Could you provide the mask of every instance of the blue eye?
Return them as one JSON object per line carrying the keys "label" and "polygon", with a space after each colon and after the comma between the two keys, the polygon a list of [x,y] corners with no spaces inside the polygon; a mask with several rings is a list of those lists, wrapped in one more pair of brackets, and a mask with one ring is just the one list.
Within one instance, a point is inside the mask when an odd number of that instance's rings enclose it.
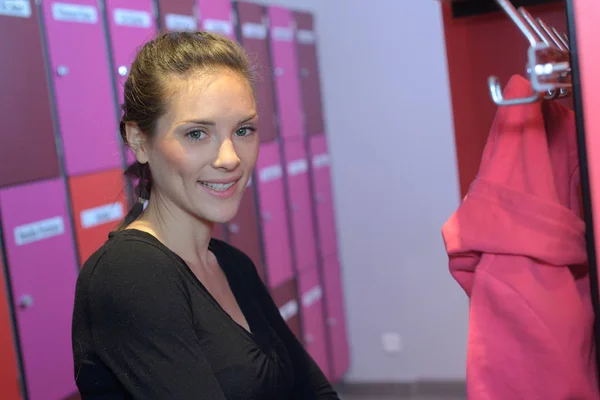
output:
{"label": "blue eye", "polygon": [[239,137],[244,137],[249,135],[256,130],[254,127],[245,127],[238,129],[235,134]]}
{"label": "blue eye", "polygon": [[199,130],[194,130],[187,132],[186,135],[189,139],[194,140],[200,140],[204,138],[205,134],[203,131]]}

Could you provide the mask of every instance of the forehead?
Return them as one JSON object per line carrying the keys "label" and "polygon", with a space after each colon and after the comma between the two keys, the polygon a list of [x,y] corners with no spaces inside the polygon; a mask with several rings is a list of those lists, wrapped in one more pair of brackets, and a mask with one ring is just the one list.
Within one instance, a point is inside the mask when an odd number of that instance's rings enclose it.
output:
{"label": "forehead", "polygon": [[167,95],[166,102],[166,116],[176,120],[186,119],[230,117],[234,118],[245,117],[249,114],[255,112],[256,105],[253,91],[247,79],[241,74],[227,70],[220,70],[216,71],[195,73],[185,77],[168,76],[164,83],[164,88]]}

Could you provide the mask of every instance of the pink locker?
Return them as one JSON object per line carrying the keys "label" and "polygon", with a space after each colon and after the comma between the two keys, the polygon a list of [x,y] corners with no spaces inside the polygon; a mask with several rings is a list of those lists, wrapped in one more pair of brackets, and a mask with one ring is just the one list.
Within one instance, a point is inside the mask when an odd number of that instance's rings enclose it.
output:
{"label": "pink locker", "polygon": [[271,289],[271,295],[279,310],[280,314],[287,324],[298,340],[302,341],[301,330],[301,324],[299,310],[297,286],[295,279],[291,279],[276,287]]}
{"label": "pink locker", "polygon": [[121,167],[120,142],[115,114],[114,100],[106,45],[103,14],[98,8],[98,2],[94,0],[71,0],[67,3],[54,0],[45,0],[42,5],[47,37],[50,70],[54,85],[58,121],[62,142],[66,172],[71,176],[84,174],[110,168]]}
{"label": "pink locker", "polygon": [[345,309],[340,265],[336,255],[332,255],[324,259],[322,274],[323,274],[324,295],[326,306],[326,320],[328,336],[328,344],[330,348],[331,359],[330,360],[330,381],[335,382],[340,381],[348,370],[350,365],[349,348],[347,335]]}
{"label": "pink locker", "polygon": [[289,236],[283,177],[283,170],[280,159],[278,142],[261,144],[260,155],[256,167],[258,184],[257,185],[259,196],[259,210],[261,219],[265,261],[269,287],[274,288],[293,277],[293,268]]}
{"label": "pink locker", "polygon": [[303,120],[296,51],[294,40],[295,33],[292,12],[279,6],[269,6],[268,12],[270,27],[271,50],[276,97],[279,120],[280,133],[283,139],[303,136]]}
{"label": "pink locker", "polygon": [[294,12],[294,18],[296,22],[296,45],[298,56],[300,82],[302,101],[305,119],[306,135],[316,135],[323,134],[325,130],[324,126],[319,71],[318,67],[316,41],[316,36],[314,28],[314,19],[312,14],[308,12]]}
{"label": "pink locker", "polygon": [[277,136],[277,130],[275,118],[273,84],[270,78],[272,72],[267,35],[268,31],[265,10],[263,6],[256,4],[244,2],[235,2],[236,7],[240,36],[240,41],[248,54],[254,62],[260,76],[264,79],[258,79],[256,83],[256,93],[259,112],[260,116],[259,129],[261,142],[268,142],[274,140]]}
{"label": "pink locker", "polygon": [[194,14],[195,0],[158,0],[159,13],[161,22],[161,30],[164,32],[191,31],[196,31],[198,26],[196,17]]}
{"label": "pink locker", "polygon": [[298,277],[302,309],[303,342],[306,349],[324,373],[329,377],[330,370],[327,347],[328,346],[326,334],[325,321],[323,311],[323,287],[322,289],[318,268],[315,266],[300,273]]}
{"label": "pink locker", "polygon": [[74,383],[71,341],[71,320],[76,279],[78,269],[67,202],[65,184],[60,178],[0,190],[0,220],[2,220],[9,272],[25,374],[25,378],[30,400],[62,399],[76,392]]}
{"label": "pink locker", "polygon": [[[106,0],[105,4],[107,15],[113,65],[111,66],[116,82],[118,103],[123,104],[123,88],[129,72],[130,67],[138,51],[143,44],[155,37],[157,30],[152,0]],[[130,150],[127,150],[127,164],[135,163],[135,158]]]}
{"label": "pink locker", "polygon": [[236,40],[233,19],[231,0],[196,0],[198,16],[200,23],[201,29],[205,31],[216,33],[226,36],[231,39]]}
{"label": "pink locker", "polygon": [[311,136],[309,141],[311,160],[311,164],[313,179],[313,199],[317,220],[317,227],[319,242],[320,252],[323,257],[337,253],[337,241],[330,173],[329,156],[327,146],[327,140],[325,135]]}
{"label": "pink locker", "polygon": [[298,272],[317,265],[317,255],[315,237],[315,232],[313,222],[313,206],[311,198],[309,172],[308,168],[309,162],[306,150],[304,138],[298,138],[298,139],[286,141],[283,146],[286,164],[287,184],[290,217],[293,234],[293,238],[296,260],[296,267]]}
{"label": "pink locker", "polygon": [[0,1],[0,92],[2,96],[0,111],[0,187],[36,180],[56,177],[60,174],[48,87],[45,62],[36,6],[33,0]]}

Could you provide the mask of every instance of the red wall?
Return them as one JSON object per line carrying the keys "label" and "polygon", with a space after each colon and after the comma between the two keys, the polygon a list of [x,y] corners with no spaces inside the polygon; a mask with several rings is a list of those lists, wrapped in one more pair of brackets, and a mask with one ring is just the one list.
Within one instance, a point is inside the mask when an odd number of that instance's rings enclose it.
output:
{"label": "red wall", "polygon": [[[492,101],[487,84],[488,75],[497,75],[504,86],[512,74],[525,75],[528,43],[526,39],[505,13],[498,13],[469,18],[452,20],[449,4],[444,4],[444,20],[446,44],[454,119],[455,137],[461,194],[465,195],[478,170],[482,153],[497,107]],[[549,25],[554,26],[561,32],[567,32],[565,5],[559,4],[526,8],[535,17],[539,17]]]}

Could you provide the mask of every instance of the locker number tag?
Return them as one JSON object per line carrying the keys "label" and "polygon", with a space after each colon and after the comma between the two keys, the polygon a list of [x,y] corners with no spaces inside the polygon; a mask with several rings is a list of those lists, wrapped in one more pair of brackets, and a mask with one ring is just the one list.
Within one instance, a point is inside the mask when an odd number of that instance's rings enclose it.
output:
{"label": "locker number tag", "polygon": [[97,10],[95,7],[91,6],[75,4],[57,3],[52,3],[52,14],[54,19],[58,21],[72,22],[83,23],[96,24],[98,20]]}
{"label": "locker number tag", "polygon": [[140,28],[150,28],[152,25],[152,19],[149,12],[141,10],[136,10],[116,8],[113,13],[115,24],[117,25],[133,27]]}
{"label": "locker number tag", "polygon": [[262,40],[266,39],[267,35],[267,29],[265,25],[260,23],[244,23],[242,26],[242,37],[250,39],[258,39]]}
{"label": "locker number tag", "polygon": [[123,206],[120,202],[116,202],[85,210],[81,212],[80,216],[81,220],[81,224],[83,228],[90,228],[110,222],[120,220],[124,215],[124,211]]}
{"label": "locker number tag", "polygon": [[271,31],[271,35],[273,40],[286,42],[290,42],[294,40],[293,30],[289,27],[284,27],[278,26],[280,27],[273,27]]}
{"label": "locker number tag", "polygon": [[278,163],[274,165],[268,166],[260,169],[259,174],[259,181],[264,183],[282,178],[282,167]]}
{"label": "locker number tag", "polygon": [[284,320],[286,321],[292,318],[297,314],[298,310],[298,305],[296,300],[291,300],[280,307],[279,306],[279,311]]}
{"label": "locker number tag", "polygon": [[62,235],[65,231],[64,221],[62,216],[58,216],[49,218],[31,223],[18,226],[14,228],[14,237],[16,245],[20,246],[50,238],[56,236]]}
{"label": "locker number tag", "polygon": [[28,18],[31,16],[32,12],[30,0],[0,0],[0,15],[15,17]]}
{"label": "locker number tag", "polygon": [[228,36],[232,36],[233,29],[230,21],[224,20],[209,19],[205,19],[203,22],[204,29],[208,31]]}
{"label": "locker number tag", "polygon": [[165,24],[167,29],[171,31],[193,31],[197,30],[197,26],[196,19],[192,16],[176,14],[169,14],[171,13],[165,15]]}
{"label": "locker number tag", "polygon": [[314,32],[310,30],[305,30],[301,29],[297,31],[296,38],[298,43],[307,45],[314,44],[316,40],[316,36]]}
{"label": "locker number tag", "polygon": [[313,168],[318,169],[329,165],[330,161],[328,153],[320,153],[322,154],[317,154],[313,156],[312,162]]}
{"label": "locker number tag", "polygon": [[303,306],[307,308],[314,304],[316,302],[321,299],[322,295],[322,291],[321,287],[318,285],[309,290],[303,294],[302,298],[302,302]]}
{"label": "locker number tag", "polygon": [[307,172],[308,168],[308,163],[306,159],[298,159],[288,163],[287,169],[288,175],[293,176],[295,176]]}

